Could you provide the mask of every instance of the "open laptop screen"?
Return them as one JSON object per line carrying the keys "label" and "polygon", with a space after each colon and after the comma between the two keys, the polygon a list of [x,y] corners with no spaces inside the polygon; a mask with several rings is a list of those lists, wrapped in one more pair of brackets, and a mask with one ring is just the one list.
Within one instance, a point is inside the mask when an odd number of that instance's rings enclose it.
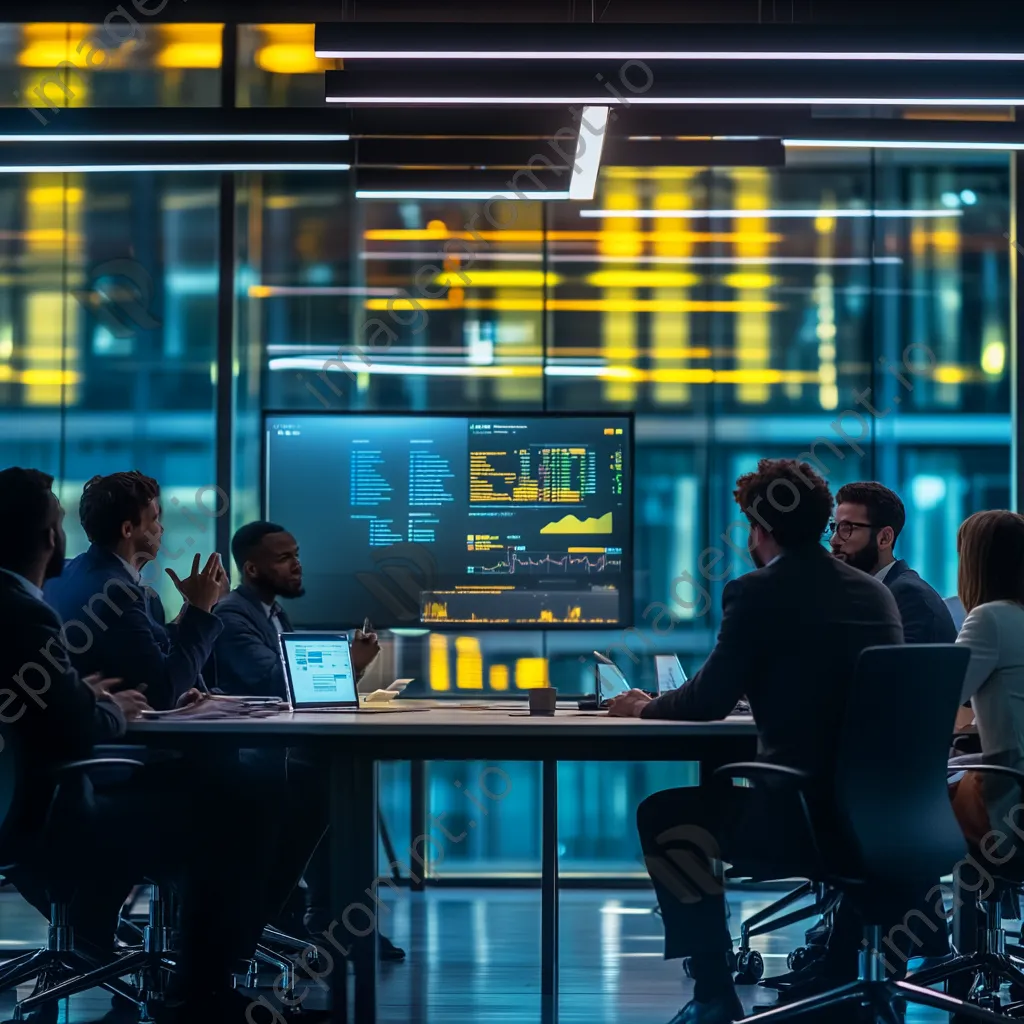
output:
{"label": "open laptop screen", "polygon": [[282,633],[280,639],[283,652],[291,702],[294,708],[334,707],[357,707],[356,683],[348,640],[343,633]]}
{"label": "open laptop screen", "polygon": [[659,694],[663,694],[679,688],[687,681],[687,677],[676,655],[657,655],[655,659],[658,689]]}

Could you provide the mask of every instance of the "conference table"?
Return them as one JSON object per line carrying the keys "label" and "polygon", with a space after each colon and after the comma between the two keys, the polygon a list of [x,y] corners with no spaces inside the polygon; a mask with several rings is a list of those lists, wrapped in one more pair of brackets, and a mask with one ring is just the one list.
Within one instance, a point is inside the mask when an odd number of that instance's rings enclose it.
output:
{"label": "conference table", "polygon": [[[332,1022],[375,1024],[377,1017],[377,901],[378,871],[377,761],[530,761],[542,763],[541,954],[541,1021],[556,1024],[558,1017],[558,831],[557,768],[559,761],[699,761],[702,781],[720,764],[751,759],[756,749],[756,730],[750,716],[733,716],[723,721],[698,723],[614,718],[561,705],[553,716],[531,716],[522,702],[475,705],[410,701],[408,711],[283,712],[267,717],[225,715],[209,718],[179,714],[131,723],[127,742],[202,754],[234,748],[305,747],[329,764],[332,916],[332,939],[319,944],[329,955],[322,982],[330,985],[333,1001]],[[505,790],[502,770],[493,765],[466,787],[467,804],[481,817],[498,811]],[[428,857],[428,847],[456,840],[437,816],[410,843],[410,867]],[[347,971],[340,949],[345,949],[353,967],[354,997],[349,1008]]]}

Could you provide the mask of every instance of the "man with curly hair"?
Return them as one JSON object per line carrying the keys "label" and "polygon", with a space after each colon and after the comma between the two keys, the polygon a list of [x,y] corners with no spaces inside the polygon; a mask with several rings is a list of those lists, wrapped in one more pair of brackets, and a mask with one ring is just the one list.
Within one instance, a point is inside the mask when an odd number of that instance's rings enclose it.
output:
{"label": "man with curly hair", "polygon": [[[821,542],[834,506],[828,483],[804,462],[764,459],[753,473],[739,477],[734,495],[750,526],[749,548],[756,570],[726,584],[723,593],[722,621],[716,645],[701,669],[681,688],[654,699],[634,690],[613,701],[612,715],[699,721],[726,718],[741,697],[746,697],[758,729],[761,759],[806,770],[815,781],[808,792],[813,813],[826,814],[841,720],[858,655],[865,647],[903,643],[903,628],[893,595],[878,580],[832,557]],[[762,844],[777,858],[786,839],[803,833],[788,823],[790,810],[759,791],[731,787],[722,792],[701,787],[661,791],[644,800],[638,810],[638,827],[645,860],[657,893],[666,932],[666,959],[689,957],[695,998],[678,1013],[671,1024],[723,1024],[743,1016],[729,967],[730,933],[727,927],[724,888],[714,864],[739,849],[750,859]],[[785,849],[782,856],[801,852]]]}

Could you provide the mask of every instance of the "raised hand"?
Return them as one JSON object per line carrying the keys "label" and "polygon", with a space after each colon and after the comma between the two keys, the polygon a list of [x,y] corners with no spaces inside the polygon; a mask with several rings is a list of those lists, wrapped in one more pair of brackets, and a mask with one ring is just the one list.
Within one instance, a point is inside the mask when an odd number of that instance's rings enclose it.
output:
{"label": "raised hand", "polygon": [[213,553],[200,572],[200,554],[195,554],[190,575],[181,580],[170,567],[165,570],[185,600],[190,604],[209,613],[223,594],[223,582],[226,575],[218,553]]}
{"label": "raised hand", "polygon": [[351,646],[351,650],[353,666],[357,677],[361,676],[368,666],[373,662],[380,650],[380,647],[376,633],[365,633],[357,628]]}

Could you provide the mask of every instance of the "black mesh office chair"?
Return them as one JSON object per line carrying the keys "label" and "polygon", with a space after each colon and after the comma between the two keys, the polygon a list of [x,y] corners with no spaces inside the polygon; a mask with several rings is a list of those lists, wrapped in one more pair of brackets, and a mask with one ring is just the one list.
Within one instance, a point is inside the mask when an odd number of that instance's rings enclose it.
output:
{"label": "black mesh office chair", "polygon": [[[971,951],[959,952],[942,962],[910,973],[907,978],[915,984],[928,986],[946,982],[948,991],[954,988],[970,1002],[1017,1017],[1024,1016],[1024,949],[1007,943],[1003,922],[1004,911],[1019,920],[1019,896],[1024,880],[1024,854],[1014,849],[1007,860],[1004,850],[995,849],[996,862],[976,850],[971,851],[975,861],[988,871],[992,883],[990,891],[977,901],[981,919],[976,934],[970,936]],[[951,759],[949,766],[951,773],[966,769],[1010,780],[1016,783],[1020,794],[1024,796],[1024,773],[1009,767],[982,763],[979,754]],[[1004,983],[1009,985],[1013,1004],[1003,1005],[1000,998],[1000,989]],[[958,887],[957,895],[959,899],[972,898]]]}
{"label": "black mesh office chair", "polygon": [[23,761],[18,755],[17,738],[6,732],[3,737],[4,753],[0,760],[0,875],[15,883],[28,877],[44,880],[50,907],[46,948],[15,958],[0,969],[0,991],[8,991],[34,979],[43,981],[36,993],[16,1006],[13,1019],[22,1020],[31,1012],[82,991],[101,985],[117,995],[140,1005],[138,991],[118,979],[131,971],[129,966],[108,973],[110,965],[76,948],[73,929],[69,920],[69,908],[78,884],[66,876],[47,854],[56,847],[50,837],[52,813],[65,787],[80,785],[82,773],[102,768],[137,769],[142,763],[128,758],[97,758],[64,764],[57,771],[53,801],[39,840],[26,847],[15,833],[15,821],[24,790]]}
{"label": "black mesh office chair", "polygon": [[804,791],[809,776],[795,768],[761,763],[727,765],[716,773],[724,778],[750,780],[755,786],[768,784],[787,788],[802,805],[809,840],[815,851],[810,863],[758,865],[748,873],[763,880],[802,877],[832,886],[856,902],[865,921],[858,979],[823,993],[745,1019],[751,1024],[795,1019],[842,1004],[855,1003],[868,1007],[878,1021],[895,1024],[902,1018],[897,1008],[902,1002],[923,1005],[972,1019],[999,1024],[1006,1018],[945,994],[887,976],[881,952],[884,937],[881,923],[907,911],[908,906],[966,855],[966,844],[951,808],[946,781],[947,756],[969,652],[954,645],[910,645],[870,648],[861,653],[848,699],[837,755],[833,813],[840,834],[819,832],[809,811]]}

